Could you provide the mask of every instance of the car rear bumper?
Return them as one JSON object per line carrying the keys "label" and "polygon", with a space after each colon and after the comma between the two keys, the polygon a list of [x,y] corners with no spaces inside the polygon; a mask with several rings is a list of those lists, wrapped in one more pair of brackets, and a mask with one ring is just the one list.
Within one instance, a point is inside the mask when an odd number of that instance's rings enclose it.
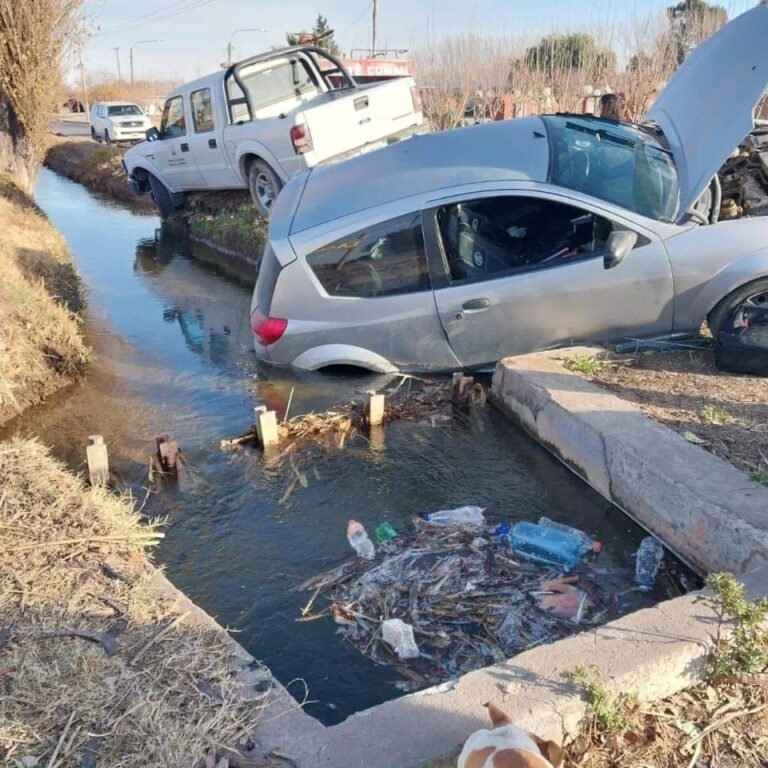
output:
{"label": "car rear bumper", "polygon": [[318,162],[316,165],[320,166],[335,163],[373,151],[406,139],[431,132],[431,126],[426,120],[420,124],[416,125],[412,125],[395,133],[389,135],[379,140],[371,142]]}

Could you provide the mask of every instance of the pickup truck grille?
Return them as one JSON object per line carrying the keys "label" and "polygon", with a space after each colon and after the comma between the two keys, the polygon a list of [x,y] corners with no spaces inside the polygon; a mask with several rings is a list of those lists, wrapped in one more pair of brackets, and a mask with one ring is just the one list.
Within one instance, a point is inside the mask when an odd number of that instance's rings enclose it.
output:
{"label": "pickup truck grille", "polygon": [[141,127],[143,122],[139,121],[130,121],[121,123],[122,128],[123,127]]}

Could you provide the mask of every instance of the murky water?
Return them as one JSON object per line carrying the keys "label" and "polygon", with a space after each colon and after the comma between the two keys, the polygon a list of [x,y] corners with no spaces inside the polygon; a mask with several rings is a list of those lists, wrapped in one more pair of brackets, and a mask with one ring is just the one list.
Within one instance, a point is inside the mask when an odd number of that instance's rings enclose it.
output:
{"label": "murky water", "polygon": [[[170,516],[168,534],[157,554],[173,582],[223,624],[238,630],[237,639],[287,684],[298,699],[308,687],[310,713],[329,723],[399,694],[393,683],[398,679],[389,669],[378,667],[339,640],[331,619],[302,624],[295,621],[308,596],[289,591],[300,581],[349,557],[345,522],[354,516],[371,529],[384,519],[407,531],[412,515],[465,502],[487,506],[491,521],[535,519],[544,514],[597,533],[605,548],[597,564],[608,584],[620,590],[631,585],[632,556],[642,531],[583,484],[490,407],[465,422],[438,429],[400,422],[387,428],[384,450],[375,451],[361,439],[342,453],[319,460],[308,485],[280,504],[287,482],[285,476],[267,473],[252,455],[219,451],[220,439],[238,434],[250,423],[253,407],[263,402],[282,413],[293,388],[292,414],[325,408],[381,383],[369,377],[336,378],[320,375],[298,376],[256,369],[248,323],[250,288],[191,257],[182,239],[168,232],[160,236],[158,219],[129,212],[48,171],[41,172],[36,199],[69,242],[88,292],[88,336],[97,358],[88,379],[25,417],[15,430],[40,435],[70,465],[80,468],[88,434],[104,434],[115,469],[140,494],[155,435],[167,432],[178,438],[189,464],[177,487],[166,488],[149,498],[147,510]],[[652,600],[634,593],[626,609]]]}

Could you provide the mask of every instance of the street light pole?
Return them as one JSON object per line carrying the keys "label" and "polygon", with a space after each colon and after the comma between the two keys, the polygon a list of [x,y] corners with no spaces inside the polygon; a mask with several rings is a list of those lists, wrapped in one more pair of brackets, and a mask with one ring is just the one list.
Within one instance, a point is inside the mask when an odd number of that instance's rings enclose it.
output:
{"label": "street light pole", "polygon": [[133,83],[134,81],[134,64],[133,49],[137,46],[141,44],[154,43],[158,43],[162,41],[154,39],[152,40],[144,40],[138,41],[131,46],[129,50],[130,70],[130,82]]}
{"label": "street light pole", "polygon": [[231,35],[228,43],[226,47],[227,53],[227,67],[232,63],[232,53],[234,49],[232,42],[235,35],[241,32],[267,32],[270,30],[267,28],[242,28],[234,31]]}
{"label": "street light pole", "polygon": [[115,51],[116,55],[117,70],[118,76],[118,82],[122,82],[120,59],[119,53],[120,49],[119,47],[114,47],[113,50]]}

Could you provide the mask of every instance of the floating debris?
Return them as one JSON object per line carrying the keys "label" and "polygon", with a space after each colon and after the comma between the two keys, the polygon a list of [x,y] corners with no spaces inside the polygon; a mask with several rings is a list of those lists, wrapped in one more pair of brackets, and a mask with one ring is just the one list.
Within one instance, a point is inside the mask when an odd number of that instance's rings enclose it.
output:
{"label": "floating debris", "polygon": [[[579,572],[564,578],[562,568],[517,558],[506,537],[495,535],[492,526],[435,525],[415,517],[415,532],[380,544],[376,561],[350,560],[301,584],[296,590],[314,592],[300,620],[306,621],[309,609],[320,595],[327,599],[341,635],[376,663],[393,666],[406,680],[397,684],[402,690],[413,690],[454,678],[459,674],[504,660],[525,649],[566,636],[577,627],[593,626],[611,617],[618,605],[616,597]],[[403,625],[413,630],[414,644],[409,645]],[[322,610],[316,617],[326,616],[328,611]]]}

